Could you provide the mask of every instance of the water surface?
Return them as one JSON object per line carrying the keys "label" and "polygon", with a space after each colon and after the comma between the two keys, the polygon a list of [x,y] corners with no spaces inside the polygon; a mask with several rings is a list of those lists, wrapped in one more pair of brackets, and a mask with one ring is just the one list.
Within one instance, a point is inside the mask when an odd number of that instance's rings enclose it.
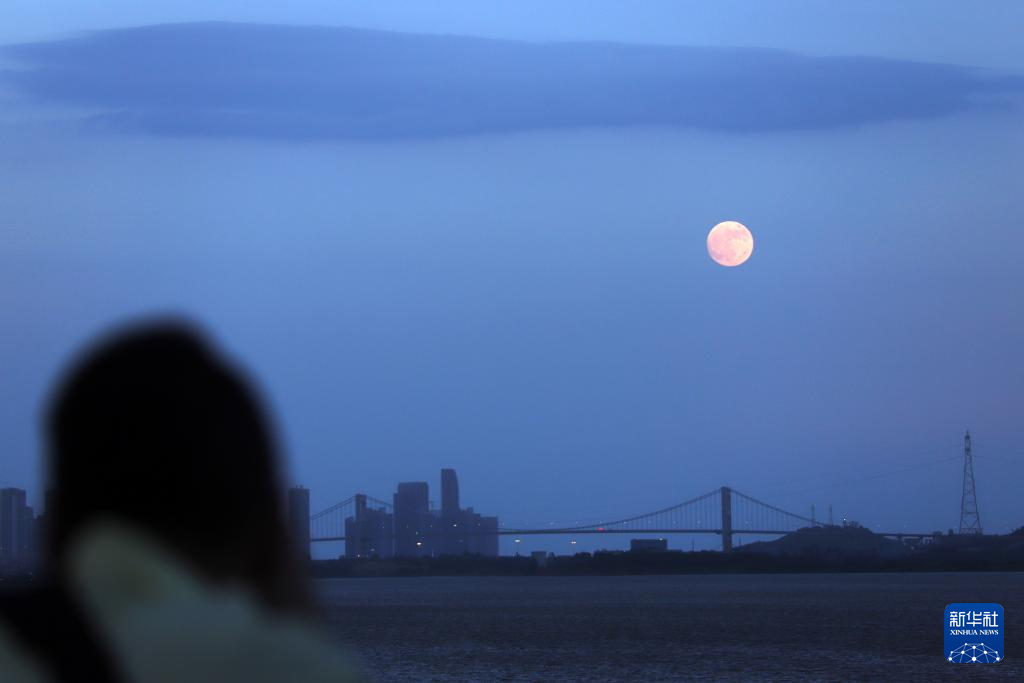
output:
{"label": "water surface", "polygon": [[[693,679],[724,680],[903,680],[1022,679],[1024,650],[1024,577],[1013,573],[931,574],[698,575],[605,577],[473,577],[357,579],[322,580],[316,585],[327,605],[331,635],[361,656],[368,671],[385,681],[671,681]],[[994,666],[952,665],[943,658],[943,609],[951,602],[998,602],[1006,609],[1006,660]]]}

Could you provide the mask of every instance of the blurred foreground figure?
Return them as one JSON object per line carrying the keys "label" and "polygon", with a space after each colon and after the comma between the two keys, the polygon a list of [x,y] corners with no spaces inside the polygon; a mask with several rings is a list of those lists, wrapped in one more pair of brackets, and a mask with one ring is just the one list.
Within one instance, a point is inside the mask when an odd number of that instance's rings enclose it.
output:
{"label": "blurred foreground figure", "polygon": [[251,386],[188,326],[170,323],[130,329],[92,348],[74,365],[54,397],[46,422],[51,493],[45,531],[49,554],[48,577],[27,590],[0,598],[0,680],[5,683],[87,681],[91,683],[270,681],[355,681],[343,659],[308,628],[306,592],[296,573],[284,525],[274,439]]}

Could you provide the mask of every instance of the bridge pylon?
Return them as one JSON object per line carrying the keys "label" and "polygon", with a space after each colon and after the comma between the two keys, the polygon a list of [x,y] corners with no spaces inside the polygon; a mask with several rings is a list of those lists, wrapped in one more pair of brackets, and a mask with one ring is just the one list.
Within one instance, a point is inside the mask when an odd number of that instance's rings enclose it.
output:
{"label": "bridge pylon", "polygon": [[722,547],[722,552],[730,552],[732,549],[732,539],[733,533],[732,528],[732,505],[731,496],[732,492],[731,488],[723,486],[720,490],[721,508],[721,525]]}

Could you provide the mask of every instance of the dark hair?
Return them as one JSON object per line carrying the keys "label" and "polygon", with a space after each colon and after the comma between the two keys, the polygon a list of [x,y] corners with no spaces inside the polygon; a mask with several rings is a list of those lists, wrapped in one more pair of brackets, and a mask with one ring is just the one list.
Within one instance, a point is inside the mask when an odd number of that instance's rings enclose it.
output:
{"label": "dark hair", "polygon": [[102,340],[75,362],[56,392],[47,420],[52,511],[47,509],[48,550],[56,567],[60,567],[75,536],[94,520],[113,519],[130,523],[176,553],[208,579],[243,584],[268,606],[284,609],[304,607],[303,591],[295,578],[293,558],[284,523],[275,441],[259,399],[241,372],[226,362],[193,326],[177,321],[164,321],[126,328]]}

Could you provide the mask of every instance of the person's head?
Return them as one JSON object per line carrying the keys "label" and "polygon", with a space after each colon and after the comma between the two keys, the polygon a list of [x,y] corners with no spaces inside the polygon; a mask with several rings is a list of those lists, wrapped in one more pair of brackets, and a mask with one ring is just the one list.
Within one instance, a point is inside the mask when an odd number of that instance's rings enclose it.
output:
{"label": "person's head", "polygon": [[253,387],[195,328],[181,322],[164,321],[133,326],[112,334],[85,352],[72,366],[55,393],[46,418],[52,510],[47,510],[48,547],[52,563],[59,569],[75,536],[92,524],[106,520],[125,521],[170,548],[210,580],[243,584],[270,606],[284,608],[295,606],[299,592],[293,580],[291,555],[283,518],[275,439]]}

